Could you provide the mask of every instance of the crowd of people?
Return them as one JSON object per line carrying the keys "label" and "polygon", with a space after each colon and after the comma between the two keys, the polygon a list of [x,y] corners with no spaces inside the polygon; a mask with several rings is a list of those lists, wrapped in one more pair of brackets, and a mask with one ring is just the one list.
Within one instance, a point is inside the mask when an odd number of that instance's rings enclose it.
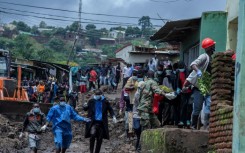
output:
{"label": "crowd of people", "polygon": [[67,98],[69,97],[68,93],[69,85],[68,87],[68,82],[60,83],[58,83],[56,79],[52,78],[51,77],[46,80],[27,80],[25,76],[24,79],[22,82],[22,86],[26,89],[29,99],[31,102],[44,103],[54,103],[57,96],[58,95],[63,95]]}
{"label": "crowd of people", "polygon": [[208,131],[211,98],[209,93],[204,96],[199,89],[198,78],[201,78],[204,72],[211,74],[211,64],[212,56],[215,50],[215,42],[209,38],[205,38],[202,43],[202,47],[205,51],[205,53],[201,54],[197,59],[192,62],[189,68],[181,61],[174,63],[168,61],[163,63],[158,62],[156,57],[153,58],[142,67],[136,67],[130,68],[130,65],[124,68],[123,83],[123,88],[121,96],[119,115],[125,110],[125,126],[126,138],[129,140],[134,132],[137,137],[136,149],[140,151],[140,135],[143,130],[169,125],[176,126],[181,128],[185,127],[193,129],[198,129],[198,121],[201,115],[201,110],[203,113],[203,129]]}
{"label": "crowd of people", "polygon": [[[90,137],[90,153],[94,152],[95,139],[96,141],[95,153],[99,153],[103,138],[109,139],[108,124],[107,114],[109,111],[115,124],[117,121],[115,114],[109,103],[103,95],[102,91],[99,89],[101,85],[109,85],[116,91],[122,75],[122,87],[121,98],[119,104],[119,115],[123,115],[124,111],[126,139],[131,139],[134,134],[137,138],[135,149],[140,151],[140,136],[143,130],[161,127],[167,125],[177,126],[181,128],[186,127],[194,130],[198,130],[198,122],[202,110],[203,116],[203,129],[208,130],[209,123],[210,107],[211,102],[210,93],[203,95],[199,89],[198,78],[202,77],[203,73],[207,72],[211,75],[211,66],[212,56],[215,50],[215,43],[211,38],[207,38],[202,41],[202,48],[206,51],[191,63],[190,67],[186,66],[184,62],[180,61],[173,64],[168,60],[164,62],[158,61],[157,57],[153,57],[151,60],[146,62],[144,66],[128,64],[122,68],[119,63],[115,68],[110,62],[107,66],[104,64],[100,67],[86,69],[85,71],[79,69],[75,76],[76,87],[73,91],[77,90],[82,93],[87,92],[87,87],[94,92],[94,97],[87,102],[83,104],[83,109],[88,112],[88,118],[80,117],[74,110],[74,104],[66,105],[67,99],[62,96],[59,100],[59,105],[52,107],[47,117],[47,122],[44,126],[44,115],[41,113],[38,105],[34,104],[34,108],[27,115],[24,125],[23,132],[30,123],[26,121],[30,115],[32,116],[39,112],[40,119],[38,122],[39,126],[36,126],[34,134],[40,131],[40,127],[42,126],[41,130],[45,130],[49,122],[53,122],[53,130],[57,152],[65,152],[71,142],[71,126],[70,119],[87,122],[85,137]],[[56,82],[52,81],[48,83],[49,91],[56,91],[53,95],[57,95],[61,86],[63,92],[69,88],[66,84],[56,87]],[[46,91],[46,87],[42,81],[35,85],[32,89],[36,89],[37,101],[40,101],[40,95]],[[32,147],[33,141],[30,136],[29,142]],[[52,104],[52,96],[49,99]],[[28,131],[33,132],[31,128]],[[22,132],[20,137],[22,137]]]}
{"label": "crowd of people", "polygon": [[77,87],[77,91],[81,93],[86,93],[84,92],[91,91],[97,89],[98,89],[102,86],[106,86],[110,87],[112,93],[117,91],[118,85],[120,81],[121,77],[121,68],[119,63],[117,66],[112,65],[112,63],[108,63],[107,66],[104,62],[102,65],[98,66],[93,66],[88,68],[82,69],[78,69],[78,71],[74,73],[73,78],[74,81],[75,79],[75,86]]}

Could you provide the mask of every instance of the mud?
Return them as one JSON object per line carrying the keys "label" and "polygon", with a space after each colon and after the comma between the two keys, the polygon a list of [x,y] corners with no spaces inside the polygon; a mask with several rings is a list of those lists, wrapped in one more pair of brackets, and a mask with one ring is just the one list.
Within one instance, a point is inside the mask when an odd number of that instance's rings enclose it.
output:
{"label": "mud", "polygon": [[[0,114],[0,153],[28,153],[31,151],[28,147],[27,133],[26,132],[24,138],[20,140],[18,137],[20,133],[22,126],[22,122],[14,122],[14,120],[11,120]],[[117,115],[118,123],[113,125],[112,119],[109,119],[110,140],[104,140],[101,149],[101,153],[134,153],[135,147],[134,149],[135,140],[128,141],[126,142],[124,131],[124,122],[123,117]],[[72,126],[73,130],[73,139],[72,143],[70,147],[67,151],[69,153],[89,153],[89,139],[84,139],[85,128],[85,124],[76,122],[73,122]],[[40,135],[41,139],[40,148],[39,152],[44,153],[53,153],[55,150],[53,136],[51,129],[49,126],[48,130]],[[119,92],[118,94],[106,95],[112,105],[116,115],[118,111],[117,101],[119,96],[120,98]],[[84,116],[87,113],[82,110],[82,101],[79,101],[78,107],[77,109],[79,114]],[[92,97],[92,92],[85,95],[85,101]],[[80,99],[82,99],[81,96],[80,94]]]}

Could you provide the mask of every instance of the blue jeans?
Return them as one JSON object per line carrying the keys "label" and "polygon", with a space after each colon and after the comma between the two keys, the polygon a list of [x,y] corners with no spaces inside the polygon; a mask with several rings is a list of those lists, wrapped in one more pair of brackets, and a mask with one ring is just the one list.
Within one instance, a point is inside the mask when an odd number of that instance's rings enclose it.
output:
{"label": "blue jeans", "polygon": [[203,101],[205,105],[204,109],[204,113],[206,114],[210,114],[210,107],[211,101],[211,97],[212,96],[208,95],[204,97],[198,89],[194,88],[193,91],[193,113],[191,114],[195,115],[199,115],[201,111],[203,106]]}
{"label": "blue jeans", "polygon": [[193,96],[192,94],[193,98],[193,110],[192,115],[198,116],[200,113],[202,109],[204,98],[200,91],[196,88],[194,88],[193,91]]}
{"label": "blue jeans", "polygon": [[211,101],[211,97],[212,96],[208,95],[204,97],[204,102],[205,106],[204,111],[205,114],[210,114],[210,109]]}
{"label": "blue jeans", "polygon": [[100,76],[100,85],[107,85],[106,79],[107,80],[106,76]]}
{"label": "blue jeans", "polygon": [[114,87],[116,86],[116,84],[114,80],[114,77],[109,77],[108,80],[108,85]]}

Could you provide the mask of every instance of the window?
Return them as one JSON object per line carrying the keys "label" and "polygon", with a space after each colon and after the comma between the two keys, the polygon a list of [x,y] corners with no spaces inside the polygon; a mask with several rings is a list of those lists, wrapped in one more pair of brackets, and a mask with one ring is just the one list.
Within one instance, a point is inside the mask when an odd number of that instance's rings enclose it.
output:
{"label": "window", "polygon": [[7,62],[6,57],[0,57],[0,76],[4,77],[7,76]]}
{"label": "window", "polygon": [[192,47],[186,52],[184,54],[184,61],[188,68],[189,68],[190,64],[199,56],[199,44],[196,45]]}

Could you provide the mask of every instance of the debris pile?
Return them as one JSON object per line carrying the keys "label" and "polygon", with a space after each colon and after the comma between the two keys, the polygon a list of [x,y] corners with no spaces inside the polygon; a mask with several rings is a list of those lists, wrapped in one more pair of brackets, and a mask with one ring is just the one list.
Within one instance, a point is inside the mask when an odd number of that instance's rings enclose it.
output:
{"label": "debris pile", "polygon": [[0,152],[7,153],[16,152],[21,149],[22,149],[23,145],[24,147],[28,144],[22,143],[24,142],[19,141],[18,136],[19,132],[18,132],[21,127],[21,124],[12,122],[9,121],[5,116],[1,115],[0,116],[0,142],[1,140],[0,147]]}
{"label": "debris pile", "polygon": [[211,109],[210,120],[209,141],[210,149],[218,153],[232,153],[232,134],[233,112],[233,106],[234,84],[234,77],[235,65],[233,60],[232,62],[231,54],[218,53],[214,55],[212,63],[212,74],[211,97]]}

